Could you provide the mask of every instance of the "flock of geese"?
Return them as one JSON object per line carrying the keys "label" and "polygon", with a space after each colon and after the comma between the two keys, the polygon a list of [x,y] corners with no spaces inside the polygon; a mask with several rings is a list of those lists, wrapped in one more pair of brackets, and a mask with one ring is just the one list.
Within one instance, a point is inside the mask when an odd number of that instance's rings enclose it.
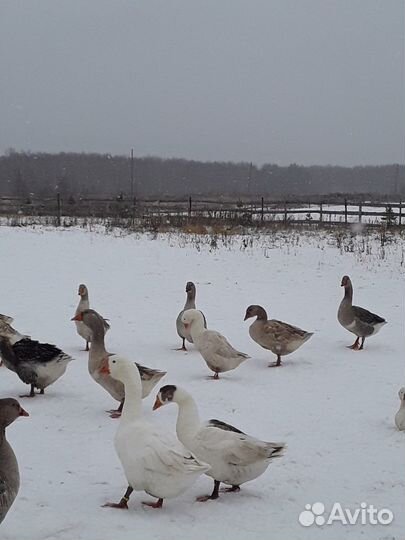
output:
{"label": "flock of geese", "polygon": [[[181,387],[173,385],[162,386],[157,393],[153,410],[175,402],[178,408],[176,429],[177,437],[145,420],[142,415],[142,399],[149,395],[166,372],[147,367],[107,351],[105,344],[105,335],[110,328],[108,321],[90,307],[87,287],[81,283],[78,291],[80,301],[73,318],[78,334],[85,340],[88,357],[88,371],[93,380],[103,387],[118,404],[118,408],[108,411],[113,418],[121,418],[115,438],[115,447],[128,483],[126,492],[118,503],[107,503],[103,506],[128,509],[128,500],[133,491],[143,491],[158,500],[142,503],[157,508],[161,508],[164,499],[178,496],[190,487],[200,475],[205,474],[214,480],[213,493],[199,497],[200,502],[219,498],[221,482],[229,487],[223,491],[239,491],[241,485],[262,475],[273,459],[282,456],[286,447],[285,443],[261,441],[220,420],[201,421],[194,396]],[[12,328],[13,318],[0,314],[0,353],[3,365],[14,373],[31,388],[27,397],[34,397],[37,389],[43,395],[46,388],[60,378],[73,358],[54,345],[38,342]],[[246,354],[235,349],[221,333],[207,328],[206,318],[196,307],[196,286],[189,281],[186,285],[186,303],[176,319],[177,332],[182,342],[180,350],[186,350],[186,342],[193,343],[213,374],[211,378],[218,381],[219,374],[233,370],[250,357]],[[264,308],[258,305],[251,305],[246,310],[245,319],[256,318],[249,328],[251,339],[276,356],[276,361],[268,366],[281,367],[282,357],[292,353],[310,339],[313,334],[279,320],[269,319]],[[19,472],[16,457],[6,438],[5,430],[17,417],[29,415],[14,398],[0,399],[0,524],[13,503],[19,488]],[[363,350],[365,339],[377,333],[386,322],[383,318],[365,309],[352,304],[353,288],[349,277],[344,275],[341,284],[344,288],[344,297],[338,309],[338,322],[357,337],[350,349]],[[399,391],[401,406],[395,417],[395,422],[399,430],[405,430],[405,387]]]}

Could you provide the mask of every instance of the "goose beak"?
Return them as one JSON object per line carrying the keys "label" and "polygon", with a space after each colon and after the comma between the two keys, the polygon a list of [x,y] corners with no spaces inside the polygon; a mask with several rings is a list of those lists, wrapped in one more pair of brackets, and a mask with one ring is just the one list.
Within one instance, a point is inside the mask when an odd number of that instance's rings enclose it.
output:
{"label": "goose beak", "polygon": [[155,402],[153,406],[153,410],[155,410],[159,408],[163,405],[159,398],[160,397],[156,397],[156,398]]}
{"label": "goose beak", "polygon": [[100,373],[109,375],[110,373],[110,371],[108,361],[108,357],[107,357],[102,360],[101,366],[99,370]]}
{"label": "goose beak", "polygon": [[78,314],[71,318],[71,321],[82,321],[82,313],[78,313]]}
{"label": "goose beak", "polygon": [[21,407],[20,406],[19,416],[23,416],[28,417],[29,415],[30,414],[26,411]]}
{"label": "goose beak", "polygon": [[190,325],[188,324],[190,323],[182,323],[184,324],[184,327],[187,331]]}
{"label": "goose beak", "polygon": [[246,312],[244,319],[245,322],[248,318],[249,318]]}

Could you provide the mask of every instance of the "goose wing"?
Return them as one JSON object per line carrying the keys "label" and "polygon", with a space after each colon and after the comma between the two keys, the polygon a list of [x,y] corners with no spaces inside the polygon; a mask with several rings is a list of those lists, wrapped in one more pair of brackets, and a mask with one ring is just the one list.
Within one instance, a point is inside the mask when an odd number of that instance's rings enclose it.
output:
{"label": "goose wing", "polygon": [[54,345],[46,343],[41,343],[37,341],[29,339],[23,339],[13,344],[13,350],[15,355],[19,362],[46,363],[54,360],[57,356],[62,355],[68,356],[62,351]]}
{"label": "goose wing", "polygon": [[211,454],[216,453],[218,457],[231,464],[236,465],[248,465],[260,461],[281,456],[285,447],[285,443],[275,443],[262,441],[246,434],[233,426],[214,419],[207,422],[198,433],[196,437],[196,442],[199,448],[203,451],[202,456],[206,452]]}
{"label": "goose wing", "polygon": [[304,338],[308,333],[300,328],[278,320],[269,320],[264,326],[264,330],[265,334],[269,336],[273,340],[277,341],[284,340],[293,340],[299,338]]}
{"label": "goose wing", "polygon": [[361,307],[357,306],[352,306],[352,309],[355,317],[359,319],[361,321],[368,324],[373,325],[380,323],[386,322],[385,319]]}
{"label": "goose wing", "polygon": [[215,354],[222,357],[229,358],[241,357],[245,358],[249,358],[249,355],[246,354],[235,349],[223,335],[216,331],[208,330],[203,333],[203,337],[202,344],[200,348],[202,353],[209,354]]}

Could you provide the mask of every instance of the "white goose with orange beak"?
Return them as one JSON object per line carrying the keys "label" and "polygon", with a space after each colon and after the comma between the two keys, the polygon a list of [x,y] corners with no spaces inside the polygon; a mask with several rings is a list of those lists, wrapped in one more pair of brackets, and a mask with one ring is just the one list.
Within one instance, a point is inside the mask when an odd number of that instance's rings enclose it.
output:
{"label": "white goose with orange beak", "polygon": [[139,372],[135,364],[123,358],[118,358],[113,355],[103,361],[100,371],[121,382],[125,388],[125,400],[119,427],[115,436],[115,448],[122,465],[128,484],[126,492],[118,503],[107,503],[103,506],[115,508],[128,508],[129,497],[133,491],[144,491],[153,497],[158,498],[156,502],[143,502],[143,504],[155,508],[162,508],[164,499],[176,497],[188,489],[197,479],[201,475],[208,471],[210,466],[196,459],[189,451],[184,449],[177,439],[169,433],[155,427],[142,418],[142,386]]}

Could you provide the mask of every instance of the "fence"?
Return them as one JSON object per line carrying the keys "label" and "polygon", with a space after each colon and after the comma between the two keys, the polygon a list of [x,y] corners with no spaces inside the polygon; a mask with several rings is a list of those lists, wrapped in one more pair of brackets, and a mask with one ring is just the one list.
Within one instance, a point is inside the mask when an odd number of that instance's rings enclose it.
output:
{"label": "fence", "polygon": [[362,223],[370,225],[404,226],[403,212],[404,204],[400,202],[351,202],[347,200],[313,203],[298,201],[272,202],[264,198],[254,201],[218,201],[188,198],[182,201],[174,200],[130,200],[120,196],[114,199],[78,198],[69,197],[65,200],[59,194],[51,198],[38,198],[0,197],[0,216],[43,216],[52,217],[54,225],[61,225],[63,218],[95,218],[123,220],[135,220],[146,225],[152,222],[156,224],[163,223],[178,225],[192,221],[207,221],[217,220],[239,224],[265,225],[270,223],[325,224],[334,224],[347,225],[355,223]]}

